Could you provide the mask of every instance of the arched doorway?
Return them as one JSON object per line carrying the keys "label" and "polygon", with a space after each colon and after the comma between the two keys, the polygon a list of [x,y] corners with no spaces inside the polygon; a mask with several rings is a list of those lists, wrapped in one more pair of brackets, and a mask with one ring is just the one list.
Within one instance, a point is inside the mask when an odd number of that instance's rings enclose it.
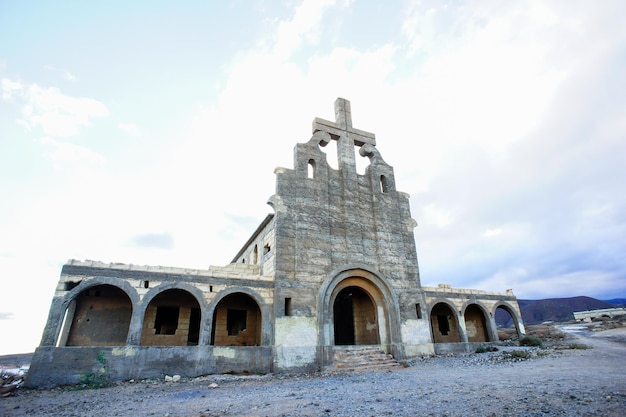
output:
{"label": "arched doorway", "polygon": [[341,290],[337,295],[333,304],[334,329],[335,341],[335,345],[370,345],[379,343],[379,331],[375,305],[368,293],[361,288],[356,286],[350,286]]}
{"label": "arched doorway", "polygon": [[525,332],[523,325],[512,308],[505,304],[500,304],[496,307],[494,315],[497,327],[497,333],[499,341],[507,341],[516,342],[522,337]]}
{"label": "arched doorway", "polygon": [[112,285],[96,285],[82,291],[71,301],[66,311],[64,327],[58,345],[73,346],[118,346],[125,345],[127,338],[132,312],[132,303],[128,295],[121,289]]}
{"label": "arched doorway", "polygon": [[452,308],[447,303],[439,302],[431,309],[431,328],[433,336],[433,341],[436,343],[457,343],[461,342],[461,338],[456,316]]}
{"label": "arched doorway", "polygon": [[201,313],[200,305],[195,297],[187,291],[180,289],[169,289],[160,293],[153,298],[146,309],[141,338],[141,345],[156,346],[180,346],[197,345],[199,340]]}
{"label": "arched doorway", "polygon": [[468,341],[469,342],[488,342],[489,338],[488,334],[487,323],[483,310],[476,304],[470,304],[465,310],[464,317]]}
{"label": "arched doorway", "polygon": [[261,311],[256,301],[250,296],[244,293],[234,293],[226,296],[218,303],[214,311],[211,340],[211,344],[217,346],[261,346],[262,318]]}

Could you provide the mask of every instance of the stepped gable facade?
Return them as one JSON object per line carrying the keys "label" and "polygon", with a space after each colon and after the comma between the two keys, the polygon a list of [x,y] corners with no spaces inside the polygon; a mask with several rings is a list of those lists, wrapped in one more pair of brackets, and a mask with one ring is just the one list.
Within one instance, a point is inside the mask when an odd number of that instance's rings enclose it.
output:
{"label": "stepped gable facade", "polygon": [[[315,118],[311,140],[294,147],[294,169],[276,168],[276,192],[268,201],[274,212],[266,217],[229,265],[205,270],[70,260],[63,266],[40,345],[35,352],[26,385],[40,387],[79,382],[86,374],[103,375],[112,380],[159,378],[169,375],[193,376],[212,373],[308,371],[330,367],[341,349],[374,346],[397,361],[437,353],[473,351],[477,343],[498,342],[494,311],[501,308],[510,314],[520,336],[525,333],[517,300],[510,290],[505,293],[456,289],[442,283],[437,287],[421,287],[414,235],[415,221],[411,218],[408,195],[397,190],[393,168],[382,159],[373,133],[353,128],[350,101],[340,98],[335,101],[335,122]],[[328,165],[325,147],[334,141],[337,147],[338,170]],[[364,175],[357,173],[356,158],[370,159]]]}

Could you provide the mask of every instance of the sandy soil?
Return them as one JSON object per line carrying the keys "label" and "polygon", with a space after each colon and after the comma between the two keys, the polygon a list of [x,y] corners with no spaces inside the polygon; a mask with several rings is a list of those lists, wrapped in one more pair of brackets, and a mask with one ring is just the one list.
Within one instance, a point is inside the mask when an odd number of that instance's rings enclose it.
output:
{"label": "sandy soil", "polygon": [[[626,409],[626,328],[591,333],[581,327],[565,328],[571,336],[556,349],[507,347],[495,352],[459,356],[426,358],[414,361],[410,367],[392,371],[345,373],[321,373],[308,375],[261,375],[249,376],[217,375],[183,380],[179,382],[149,381],[127,382],[106,388],[80,391],[63,388],[44,390],[19,390],[17,396],[0,399],[0,415],[7,416],[223,416],[526,416],[625,416]],[[523,351],[532,355],[529,359],[512,359],[512,351]],[[583,343],[592,349],[562,349],[568,346]]]}

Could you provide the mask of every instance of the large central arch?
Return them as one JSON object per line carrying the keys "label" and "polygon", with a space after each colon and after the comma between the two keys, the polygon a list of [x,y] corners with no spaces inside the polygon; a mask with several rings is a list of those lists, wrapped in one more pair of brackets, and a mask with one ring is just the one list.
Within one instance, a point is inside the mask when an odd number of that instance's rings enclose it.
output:
{"label": "large central arch", "polygon": [[322,286],[318,305],[319,323],[319,339],[322,345],[328,348],[338,345],[356,345],[375,344],[399,357],[403,354],[393,347],[400,345],[399,314],[398,303],[386,280],[379,274],[358,268],[346,268],[333,273]]}
{"label": "large central arch", "polygon": [[377,316],[377,307],[375,301],[370,294],[361,287],[356,285],[343,288],[336,296],[333,305],[333,327],[334,331],[335,345],[371,345],[378,344],[380,340]]}

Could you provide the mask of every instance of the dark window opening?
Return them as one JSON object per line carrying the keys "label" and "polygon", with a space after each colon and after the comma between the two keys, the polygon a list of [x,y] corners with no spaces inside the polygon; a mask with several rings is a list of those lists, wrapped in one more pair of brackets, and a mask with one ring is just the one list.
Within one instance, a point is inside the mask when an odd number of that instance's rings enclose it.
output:
{"label": "dark window opening", "polygon": [[143,281],[143,288],[147,288],[145,289],[149,288],[149,282],[150,281],[147,280]]}
{"label": "dark window opening", "polygon": [[264,254],[268,254],[269,253],[271,249],[269,244],[266,244],[264,247]]}
{"label": "dark window opening", "polygon": [[311,179],[315,178],[315,160],[311,159],[308,162],[308,170],[307,177]]}
{"label": "dark window opening", "polygon": [[191,308],[190,314],[189,329],[187,344],[190,345],[198,345],[200,329],[201,311],[199,308]]}
{"label": "dark window opening", "polygon": [[383,174],[382,176],[381,174],[380,179],[381,192],[384,193],[388,192],[388,187],[389,187],[387,179]]}
{"label": "dark window opening", "polygon": [[209,287],[209,292],[213,293],[211,292],[213,292],[213,287],[211,284]]}
{"label": "dark window opening", "polygon": [[422,319],[422,314],[421,307],[420,303],[416,303],[415,305],[416,309],[417,319]]}
{"label": "dark window opening", "polygon": [[258,247],[259,246],[255,245],[254,250],[254,262],[252,263],[257,264],[258,264]]}
{"label": "dark window opening", "polygon": [[239,334],[239,332],[246,330],[247,320],[247,310],[233,310],[229,309],[227,312],[227,331],[229,336],[235,336]]}
{"label": "dark window opening", "polygon": [[438,326],[439,330],[442,335],[448,335],[450,328],[448,318],[448,316],[444,315],[437,315]]}
{"label": "dark window opening", "polygon": [[242,258],[242,263],[245,263],[245,258]]}
{"label": "dark window opening", "polygon": [[285,297],[285,304],[284,306],[285,316],[290,316],[292,315],[291,306],[291,298],[287,297],[286,299]]}
{"label": "dark window opening", "polygon": [[81,281],[77,281],[79,282],[65,282],[64,287],[65,291],[69,291],[71,290],[80,284]]}
{"label": "dark window opening", "polygon": [[156,331],[155,334],[168,335],[174,335],[177,329],[178,324],[179,312],[179,307],[175,307],[159,306],[157,309],[154,327]]}

